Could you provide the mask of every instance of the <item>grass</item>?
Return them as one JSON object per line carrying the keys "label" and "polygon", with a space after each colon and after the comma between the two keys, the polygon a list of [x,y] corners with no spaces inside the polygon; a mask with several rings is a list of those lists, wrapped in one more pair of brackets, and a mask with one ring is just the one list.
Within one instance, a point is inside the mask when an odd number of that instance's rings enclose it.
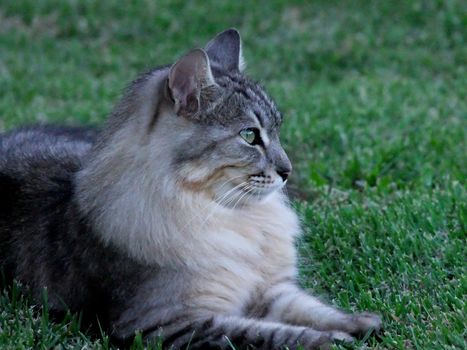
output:
{"label": "grass", "polygon": [[[364,346],[374,349],[466,349],[466,306],[467,282],[466,259],[467,87],[466,3],[460,0],[368,1],[264,1],[248,2],[212,1],[99,1],[5,0],[0,5],[0,130],[35,122],[58,122],[70,124],[100,123],[114,104],[122,89],[137,73],[151,66],[171,62],[191,47],[200,46],[216,33],[230,26],[236,26],[242,33],[249,74],[263,82],[285,114],[283,141],[294,162],[295,168],[292,190],[299,198],[294,202],[303,219],[304,235],[299,243],[301,283],[337,306],[350,310],[374,310],[383,314],[385,329],[381,342],[369,339]],[[79,330],[77,317],[71,316],[61,324],[54,324],[48,319],[46,310],[36,310],[23,296],[5,292],[0,298],[0,349],[75,349],[80,348],[107,349],[111,347],[105,335],[100,339],[91,339]],[[133,347],[142,348],[140,338]]]}

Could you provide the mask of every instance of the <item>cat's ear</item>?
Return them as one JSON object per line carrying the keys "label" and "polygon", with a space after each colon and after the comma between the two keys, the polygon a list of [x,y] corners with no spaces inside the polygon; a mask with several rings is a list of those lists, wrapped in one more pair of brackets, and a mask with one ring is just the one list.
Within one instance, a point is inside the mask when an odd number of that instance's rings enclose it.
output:
{"label": "cat's ear", "polygon": [[174,109],[176,113],[182,116],[196,115],[199,112],[201,104],[200,98],[202,89],[208,86],[216,85],[211,70],[208,56],[204,50],[200,49],[195,49],[190,52],[178,60],[171,68],[168,77],[168,88],[175,105]]}
{"label": "cat's ear", "polygon": [[228,71],[242,71],[245,65],[242,53],[242,49],[240,33],[235,29],[232,28],[220,33],[207,44],[205,49],[213,66]]}

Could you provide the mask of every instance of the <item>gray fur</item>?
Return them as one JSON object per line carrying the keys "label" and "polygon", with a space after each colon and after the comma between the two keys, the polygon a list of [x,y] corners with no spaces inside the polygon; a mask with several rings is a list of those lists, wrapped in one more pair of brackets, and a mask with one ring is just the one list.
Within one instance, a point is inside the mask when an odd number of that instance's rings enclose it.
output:
{"label": "gray fur", "polygon": [[[273,101],[262,88],[241,73],[241,43],[237,30],[228,30],[212,40],[205,51],[200,49],[190,52],[173,65],[155,69],[141,76],[130,85],[101,131],[40,127],[15,131],[0,137],[0,265],[8,277],[18,279],[39,302],[42,288],[48,289],[50,307],[53,312],[80,311],[92,320],[96,315],[116,341],[129,341],[138,329],[147,337],[164,336],[164,347],[184,348],[189,343],[192,349],[228,348],[231,341],[241,347],[250,344],[260,349],[296,348],[299,343],[307,349],[325,348],[336,339],[351,341],[353,336],[380,327],[380,318],[372,314],[349,315],[324,304],[297,288],[294,237],[300,232],[298,220],[281,191],[292,166],[278,140],[282,117]],[[238,133],[247,128],[255,128],[255,142],[251,145]]]}

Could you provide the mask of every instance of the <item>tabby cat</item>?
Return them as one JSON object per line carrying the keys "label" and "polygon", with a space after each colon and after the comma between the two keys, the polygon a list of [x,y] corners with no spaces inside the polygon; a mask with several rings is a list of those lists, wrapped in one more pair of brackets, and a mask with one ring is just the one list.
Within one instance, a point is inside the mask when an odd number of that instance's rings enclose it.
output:
{"label": "tabby cat", "polygon": [[49,308],[54,312],[75,311],[97,318],[117,342],[131,340],[137,330],[147,339],[163,337],[164,348],[225,349],[231,343],[241,347],[252,346],[257,349],[296,349],[299,343],[306,349],[328,348],[335,340],[350,341],[355,337],[380,328],[381,319],[371,313],[349,314],[324,304],[298,287],[294,239],[300,233],[299,222],[282,191],[292,168],[278,138],[282,117],[275,104],[261,86],[244,76],[240,34],[230,29],[219,34],[202,49],[192,50],[172,65],[156,68],[140,76],[128,88],[101,130],[47,126],[24,128],[0,136],[0,264],[7,279],[19,281],[38,302],[47,287]]}

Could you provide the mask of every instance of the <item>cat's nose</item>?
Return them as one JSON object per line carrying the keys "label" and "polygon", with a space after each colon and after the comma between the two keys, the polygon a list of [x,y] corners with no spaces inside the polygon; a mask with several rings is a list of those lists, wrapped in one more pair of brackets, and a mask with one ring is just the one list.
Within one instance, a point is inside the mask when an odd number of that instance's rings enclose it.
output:
{"label": "cat's nose", "polygon": [[287,168],[283,167],[285,168],[280,168],[276,170],[278,174],[282,179],[285,182],[288,178],[291,172],[291,168]]}
{"label": "cat's nose", "polygon": [[273,150],[272,156],[274,167],[278,175],[282,178],[283,182],[285,182],[288,178],[292,171],[292,167],[291,163],[282,147],[279,146],[274,149]]}

